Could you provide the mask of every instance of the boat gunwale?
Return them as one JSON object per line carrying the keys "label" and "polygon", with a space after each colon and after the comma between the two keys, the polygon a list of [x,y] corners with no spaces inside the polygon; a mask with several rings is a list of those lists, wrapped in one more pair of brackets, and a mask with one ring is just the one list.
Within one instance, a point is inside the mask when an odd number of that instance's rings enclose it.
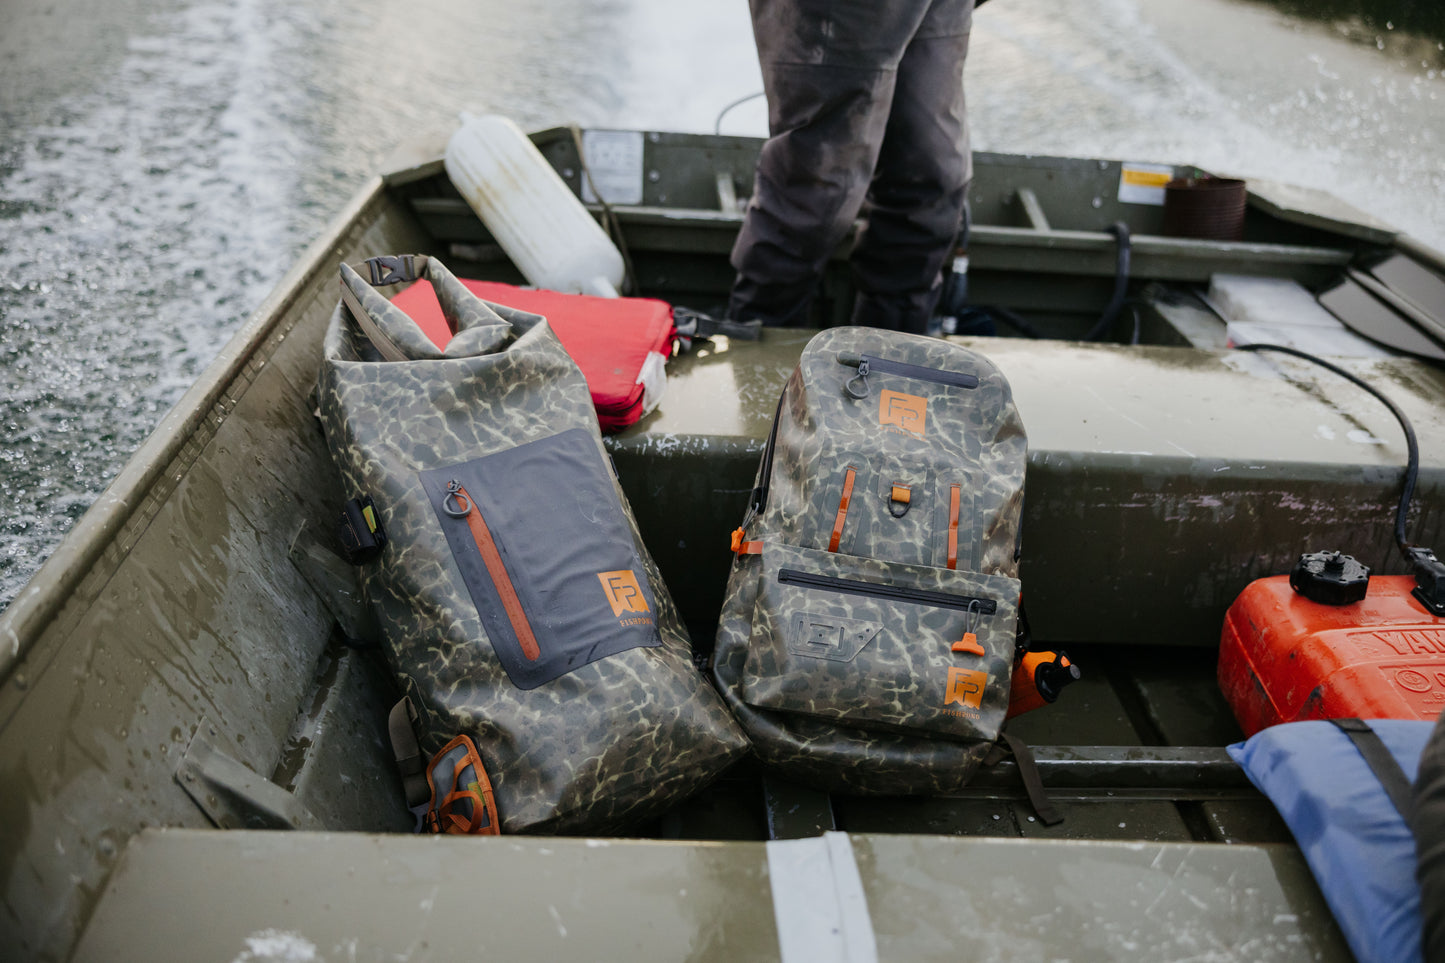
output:
{"label": "boat gunwale", "polygon": [[[282,323],[293,316],[290,310],[321,271],[334,269],[329,256],[345,245],[348,238],[362,228],[366,210],[388,201],[386,181],[377,174],[366,181],[224,345],[194,384],[179,398],[50,555],[0,615],[0,684],[8,683],[82,583],[128,525],[141,513],[154,489],[199,434],[212,435],[231,410],[223,402],[234,385],[242,380]],[[112,574],[128,552],[123,550],[112,564]],[[204,444],[194,448],[198,457]]]}

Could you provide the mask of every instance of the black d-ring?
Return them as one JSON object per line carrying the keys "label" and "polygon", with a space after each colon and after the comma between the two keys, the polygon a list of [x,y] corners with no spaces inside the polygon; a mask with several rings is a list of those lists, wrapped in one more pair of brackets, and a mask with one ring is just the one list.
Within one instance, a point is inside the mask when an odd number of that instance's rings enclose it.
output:
{"label": "black d-ring", "polygon": [[[445,495],[442,504],[443,511],[451,517],[464,518],[472,512],[472,502],[462,489],[459,481],[454,480],[448,482]],[[452,499],[457,500],[458,509],[453,509],[450,503]]]}

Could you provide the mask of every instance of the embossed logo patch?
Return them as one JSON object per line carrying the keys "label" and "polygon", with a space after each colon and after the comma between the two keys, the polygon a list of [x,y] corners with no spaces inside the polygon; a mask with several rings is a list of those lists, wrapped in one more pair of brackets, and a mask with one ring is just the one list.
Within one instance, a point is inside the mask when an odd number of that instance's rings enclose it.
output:
{"label": "embossed logo patch", "polygon": [[800,613],[793,616],[787,647],[790,654],[841,662],[851,662],[883,628],[880,623],[837,616]]}
{"label": "embossed logo patch", "polygon": [[649,609],[634,572],[629,569],[609,572],[597,573],[614,615],[620,618],[627,612],[647,614]]}
{"label": "embossed logo patch", "polygon": [[927,398],[885,389],[880,393],[879,422],[882,427],[895,427],[902,431],[920,438],[925,435],[927,407]]}
{"label": "embossed logo patch", "polygon": [[984,692],[989,676],[986,671],[958,668],[949,668],[946,693],[944,703],[945,707],[955,703],[974,709],[980,708]]}

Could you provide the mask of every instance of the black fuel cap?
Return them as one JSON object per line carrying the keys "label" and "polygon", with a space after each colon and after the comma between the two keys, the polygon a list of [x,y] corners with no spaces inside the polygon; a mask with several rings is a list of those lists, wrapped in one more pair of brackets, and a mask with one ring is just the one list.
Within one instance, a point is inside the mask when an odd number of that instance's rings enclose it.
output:
{"label": "black fuel cap", "polygon": [[1297,592],[1314,602],[1330,605],[1345,605],[1360,601],[1366,596],[1370,569],[1351,556],[1334,551],[1303,554],[1290,575],[1290,585]]}

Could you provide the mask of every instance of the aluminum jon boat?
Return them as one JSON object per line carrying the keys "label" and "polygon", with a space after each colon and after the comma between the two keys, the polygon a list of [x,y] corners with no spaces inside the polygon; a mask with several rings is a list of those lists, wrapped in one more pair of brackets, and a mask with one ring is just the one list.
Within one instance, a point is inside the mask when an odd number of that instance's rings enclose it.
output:
{"label": "aluminum jon boat", "polygon": [[[992,306],[997,335],[965,338],[1006,372],[1030,437],[1022,576],[1034,638],[1064,646],[1085,674],[1057,703],[1013,720],[1009,729],[1035,746],[1044,781],[1067,820],[1048,829],[1033,821],[1011,763],[984,770],[961,795],[938,798],[856,798],[817,792],[745,764],[632,836],[602,839],[413,837],[386,739],[385,712],[395,694],[375,655],[343,644],[367,631],[351,571],[324,547],[343,497],[312,408],[323,330],[338,298],[337,263],[404,251],[437,254],[460,276],[518,282],[519,275],[448,181],[435,150],[368,184],[240,330],[0,618],[0,956],[43,960],[796,959],[799,946],[828,959],[1350,960],[1350,954],[1285,826],[1223,750],[1241,735],[1214,677],[1223,612],[1251,579],[1287,571],[1302,551],[1343,549],[1381,572],[1404,572],[1391,532],[1406,453],[1396,420],[1376,400],[1303,361],[1228,350],[1271,324],[1384,389],[1412,419],[1423,452],[1410,532],[1421,544],[1445,545],[1445,375],[1435,362],[1292,318],[1230,312],[1253,277],[1289,280],[1308,295],[1342,291],[1338,312],[1382,338],[1438,358],[1445,320],[1411,294],[1410,279],[1445,274],[1443,256],[1325,196],[1252,181],[1242,241],[1164,237],[1161,207],[1135,191],[1150,168],[1110,161],[977,154],[969,251],[969,301]],[[758,342],[718,339],[672,361],[662,407],[607,443],[647,540],[702,652],[710,647],[729,563],[728,536],[741,517],[779,389],[812,331],[770,330]],[[733,274],[727,260],[760,144],[756,139],[633,131],[639,164],[607,175],[636,181],[636,203],[614,204],[640,293],[699,308],[723,302]],[[1083,342],[1114,291],[1121,262],[1114,221],[1130,227],[1129,308],[1113,341]],[[533,136],[547,158],[580,194],[579,140],[565,127]],[[841,248],[825,279],[817,323],[843,321],[852,292]]]}

